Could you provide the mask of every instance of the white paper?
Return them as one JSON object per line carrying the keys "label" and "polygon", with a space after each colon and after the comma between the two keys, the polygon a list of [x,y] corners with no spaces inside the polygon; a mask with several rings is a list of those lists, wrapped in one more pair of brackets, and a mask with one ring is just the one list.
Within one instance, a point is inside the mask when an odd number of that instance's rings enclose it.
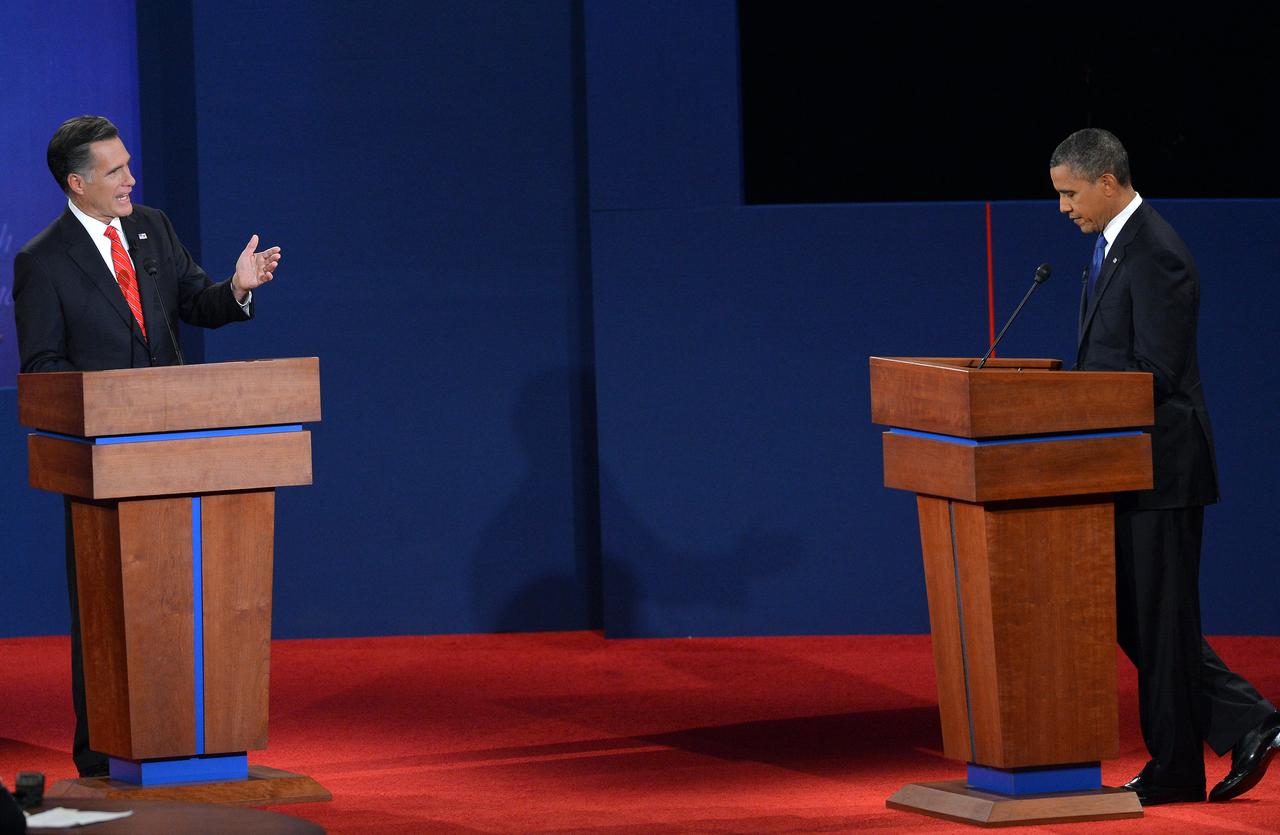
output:
{"label": "white paper", "polygon": [[124,818],[131,815],[132,811],[113,812],[95,811],[82,811],[60,807],[56,807],[27,817],[27,826],[54,829],[65,829]]}

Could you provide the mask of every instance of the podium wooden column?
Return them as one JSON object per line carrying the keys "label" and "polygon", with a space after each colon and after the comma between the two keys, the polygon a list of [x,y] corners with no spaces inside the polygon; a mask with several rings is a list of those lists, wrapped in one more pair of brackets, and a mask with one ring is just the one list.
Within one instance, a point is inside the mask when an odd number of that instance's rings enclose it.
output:
{"label": "podium wooden column", "polygon": [[28,439],[30,485],[67,496],[73,528],[90,745],[110,757],[110,777],[62,781],[50,790],[49,796],[146,797],[254,804],[328,800],[332,796],[310,777],[247,764],[247,751],[265,749],[267,738],[275,487],[311,484],[310,434],[301,424],[320,420],[318,359],[305,358],[140,369],[19,375],[19,422],[36,430]]}
{"label": "podium wooden column", "polygon": [[894,427],[883,435],[885,486],[916,492],[945,755],[968,764],[967,780],[909,784],[888,799],[887,806],[985,826],[1139,817],[1143,812],[1134,792],[1101,787],[1100,762],[1118,754],[1113,493],[1152,486],[1151,438],[1140,429],[1154,423],[1152,377],[1146,373],[1062,372],[1058,360],[999,359],[978,370],[974,359],[870,358],[873,422]]}

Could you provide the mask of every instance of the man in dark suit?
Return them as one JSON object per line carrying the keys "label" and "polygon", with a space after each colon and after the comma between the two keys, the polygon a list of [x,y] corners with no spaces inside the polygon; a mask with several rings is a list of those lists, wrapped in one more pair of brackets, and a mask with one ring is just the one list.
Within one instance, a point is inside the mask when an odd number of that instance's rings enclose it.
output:
{"label": "man in dark suit", "polygon": [[[52,175],[69,200],[66,208],[54,222],[25,245],[15,257],[13,296],[22,372],[83,371],[179,364],[181,360],[173,315],[190,324],[210,328],[253,318],[252,292],[271,280],[281,257],[277,246],[258,253],[256,234],[239,255],[233,276],[215,284],[185,250],[163,212],[131,203],[130,192],[136,182],[129,169],[130,157],[114,125],[103,117],[83,116],[63,122],[48,145],[47,158]],[[77,719],[72,755],[82,776],[103,776],[107,770],[106,757],[89,749],[83,679],[74,554],[68,503],[66,552],[71,614],[73,701]]]}
{"label": "man in dark suit", "polygon": [[1243,678],[1229,669],[1202,638],[1198,582],[1204,507],[1218,500],[1213,440],[1197,360],[1198,273],[1190,252],[1172,227],[1133,189],[1127,154],[1118,139],[1107,131],[1086,128],[1063,140],[1050,159],[1050,176],[1060,197],[1060,208],[1086,234],[1096,234],[1093,259],[1086,272],[1080,310],[1078,370],[1150,372],[1154,379],[1155,424],[1152,430],[1154,489],[1116,497],[1117,626],[1119,643],[1138,670],[1141,727],[1151,760],[1129,784],[1144,805],[1205,800],[1204,742],[1220,756],[1232,750],[1232,769],[1210,794],[1210,800],[1229,800],[1258,783],[1280,746],[1280,713]]}

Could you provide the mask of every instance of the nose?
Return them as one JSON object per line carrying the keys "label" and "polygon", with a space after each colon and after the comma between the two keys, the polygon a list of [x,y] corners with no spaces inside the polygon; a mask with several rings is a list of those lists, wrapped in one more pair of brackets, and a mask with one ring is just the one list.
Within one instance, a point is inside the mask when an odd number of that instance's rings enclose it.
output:
{"label": "nose", "polygon": [[125,178],[125,184],[130,187],[136,184],[136,180],[132,174],[130,169],[127,165],[124,170]]}
{"label": "nose", "polygon": [[1062,213],[1068,213],[1071,211],[1071,207],[1065,196],[1060,196],[1059,201],[1059,211]]}

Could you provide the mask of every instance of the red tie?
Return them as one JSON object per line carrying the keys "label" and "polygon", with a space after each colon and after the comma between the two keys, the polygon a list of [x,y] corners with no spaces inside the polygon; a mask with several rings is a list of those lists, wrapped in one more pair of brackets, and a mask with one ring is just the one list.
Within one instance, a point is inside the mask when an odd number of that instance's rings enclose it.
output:
{"label": "red tie", "polygon": [[140,301],[139,290],[133,265],[121,242],[114,226],[108,226],[104,234],[111,240],[111,250],[117,281],[127,303],[145,338],[146,334],[146,329],[142,307]]}

